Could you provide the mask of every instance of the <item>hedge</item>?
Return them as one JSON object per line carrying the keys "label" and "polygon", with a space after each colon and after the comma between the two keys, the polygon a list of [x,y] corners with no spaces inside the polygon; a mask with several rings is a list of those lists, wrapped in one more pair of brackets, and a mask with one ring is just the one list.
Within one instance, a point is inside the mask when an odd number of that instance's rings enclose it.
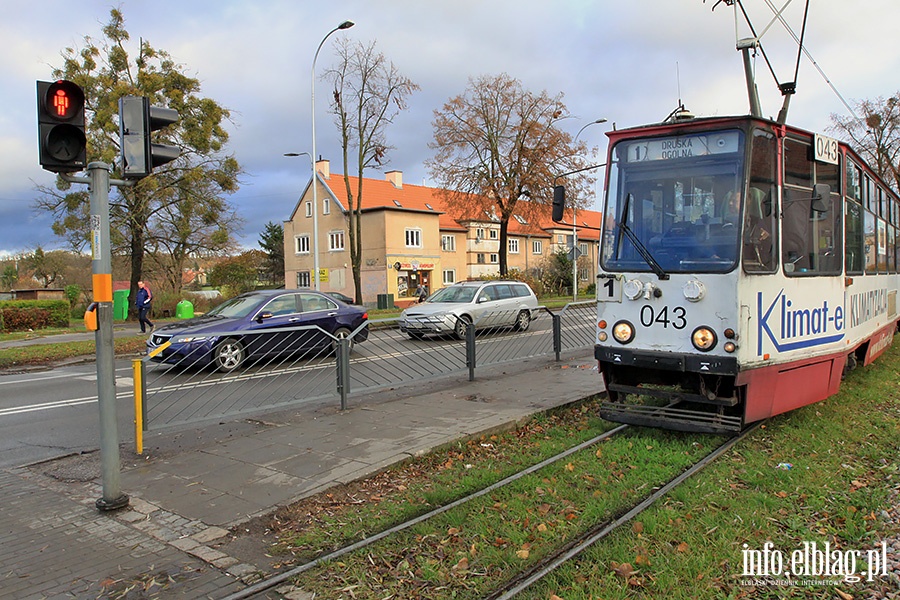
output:
{"label": "hedge", "polygon": [[23,331],[40,329],[50,327],[69,327],[70,307],[68,300],[14,300],[12,301],[0,301],[0,331]]}

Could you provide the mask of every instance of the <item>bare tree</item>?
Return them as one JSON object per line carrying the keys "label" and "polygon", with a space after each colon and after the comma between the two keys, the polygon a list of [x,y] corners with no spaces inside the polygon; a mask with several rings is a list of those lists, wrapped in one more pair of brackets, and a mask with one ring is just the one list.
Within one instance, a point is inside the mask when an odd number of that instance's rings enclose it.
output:
{"label": "bare tree", "polygon": [[863,115],[860,120],[854,116],[831,115],[832,125],[829,130],[851,144],[854,148],[878,174],[882,179],[892,185],[894,189],[900,191],[900,91],[890,98],[878,97],[872,100],[862,100],[855,104],[855,110]]}
{"label": "bare tree", "polygon": [[[393,63],[388,61],[382,53],[376,51],[374,42],[368,45],[343,39],[337,44],[338,66],[327,71],[324,76],[333,82],[334,91],[331,109],[341,136],[343,172],[348,201],[349,239],[352,273],[357,303],[362,303],[361,268],[362,247],[361,234],[361,215],[364,169],[372,167],[382,167],[388,163],[387,152],[393,148],[386,143],[385,131],[399,113],[407,108],[406,98],[420,87],[401,74]],[[351,170],[351,151],[355,154],[352,160],[352,170],[357,178],[357,190],[352,190],[349,178]]]}
{"label": "bare tree", "polygon": [[[500,223],[500,275],[507,275],[507,234],[509,221],[515,212],[530,222],[539,222],[546,213],[546,206],[552,201],[552,187],[558,175],[587,167],[584,157],[588,149],[584,142],[576,143],[571,135],[559,128],[562,121],[570,117],[561,93],[551,98],[546,91],[534,94],[524,89],[520,82],[506,74],[470,79],[466,92],[447,102],[434,116],[434,140],[429,146],[437,152],[427,163],[431,176],[443,187],[446,203],[456,217],[465,218],[474,215],[496,215]],[[593,178],[588,174],[580,173],[567,181],[571,198],[586,198],[586,191]],[[531,201],[519,202],[524,196]]]}

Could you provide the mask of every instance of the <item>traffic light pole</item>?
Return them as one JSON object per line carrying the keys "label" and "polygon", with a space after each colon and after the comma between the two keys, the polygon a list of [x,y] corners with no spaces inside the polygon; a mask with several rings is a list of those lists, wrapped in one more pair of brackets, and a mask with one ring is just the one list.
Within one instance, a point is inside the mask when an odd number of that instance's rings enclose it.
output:
{"label": "traffic light pole", "polygon": [[109,211],[109,193],[110,185],[132,186],[131,182],[110,179],[111,166],[101,162],[91,162],[87,168],[89,178],[61,175],[66,181],[89,184],[92,264],[93,299],[97,304],[98,328],[95,334],[99,416],[100,420],[100,449],[102,484],[102,497],[96,500],[96,507],[102,511],[114,510],[128,506],[129,497],[120,490],[120,459],[117,426],[113,330],[113,305]]}

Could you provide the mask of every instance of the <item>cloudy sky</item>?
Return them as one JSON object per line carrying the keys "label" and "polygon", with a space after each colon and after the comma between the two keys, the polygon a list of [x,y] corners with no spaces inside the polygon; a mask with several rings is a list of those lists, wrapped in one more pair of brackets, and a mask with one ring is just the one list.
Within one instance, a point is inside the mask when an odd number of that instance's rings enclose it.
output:
{"label": "cloudy sky", "polygon": [[[265,222],[286,220],[310,174],[307,157],[284,158],[283,153],[311,150],[310,70],[317,45],[327,33],[345,19],[357,24],[330,37],[319,55],[316,72],[320,76],[334,61],[332,41],[339,35],[375,45],[399,70],[422,88],[387,133],[392,150],[388,169],[403,170],[404,182],[430,185],[423,163],[430,155],[433,111],[465,91],[470,77],[507,73],[533,92],[561,93],[573,116],[567,125],[572,134],[591,121],[604,117],[609,122],[586,129],[580,138],[606,152],[605,129],[659,121],[676,108],[679,98],[696,115],[745,114],[748,110],[740,55],[735,49],[735,38],[748,35],[743,23],[736,27],[733,9],[715,0],[555,0],[334,0],[326,3],[301,0],[124,0],[120,3],[135,52],[139,37],[170,53],[186,72],[202,81],[202,93],[233,111],[229,149],[246,171],[240,191],[229,198],[247,223],[240,239],[246,247],[255,247]],[[53,185],[54,175],[38,167],[35,80],[49,80],[51,68],[62,65],[61,52],[66,47],[82,48],[85,35],[100,40],[112,3],[97,0],[22,2],[7,0],[0,31],[4,46],[0,66],[0,254],[63,246],[52,234],[49,216],[34,211],[35,185]],[[900,54],[894,46],[900,6],[896,0],[868,0],[856,3],[811,1],[805,45],[815,64],[803,56],[788,121],[812,131],[825,132],[831,113],[849,114],[827,79],[848,102],[893,94],[899,90]],[[328,83],[316,80],[317,153],[332,161],[332,172],[340,172],[338,137],[328,110]],[[780,81],[792,79],[798,47],[781,23],[775,22],[761,39]],[[805,0],[743,0],[758,32],[767,28],[776,10],[789,3],[782,16],[799,36]],[[761,56],[755,62],[764,114],[777,115],[782,99]]]}

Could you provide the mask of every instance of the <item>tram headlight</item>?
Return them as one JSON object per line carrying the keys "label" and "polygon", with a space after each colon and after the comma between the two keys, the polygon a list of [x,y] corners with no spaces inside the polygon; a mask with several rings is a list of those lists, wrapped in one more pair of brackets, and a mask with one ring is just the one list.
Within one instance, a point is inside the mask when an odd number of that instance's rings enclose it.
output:
{"label": "tram headlight", "polygon": [[613,327],[613,336],[616,341],[622,344],[628,344],[633,340],[635,331],[633,325],[627,321],[622,320],[616,323]]}
{"label": "tram headlight", "polygon": [[693,344],[695,348],[703,352],[707,352],[714,348],[717,342],[717,337],[714,331],[708,327],[704,326],[700,326],[693,331],[691,338]]}

